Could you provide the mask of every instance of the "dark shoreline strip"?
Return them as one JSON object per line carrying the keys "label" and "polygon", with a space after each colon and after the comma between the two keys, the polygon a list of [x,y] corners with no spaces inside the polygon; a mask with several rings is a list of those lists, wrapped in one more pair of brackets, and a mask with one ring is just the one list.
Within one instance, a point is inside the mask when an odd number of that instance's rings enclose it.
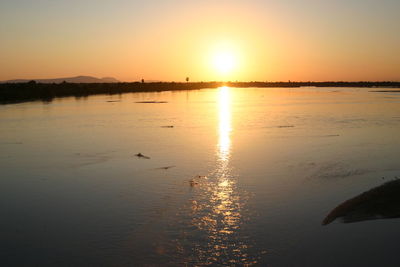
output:
{"label": "dark shoreline strip", "polygon": [[[137,92],[156,92],[167,91],[194,90],[210,88],[217,88],[223,86],[248,88],[255,87],[274,88],[278,87],[287,88],[310,87],[364,87],[371,88],[375,87],[394,88],[400,88],[400,82],[207,82],[185,83],[166,82],[146,83],[133,82],[131,83],[67,83],[65,82],[57,84],[37,83],[33,81],[26,83],[0,83],[0,104],[17,103],[38,100],[49,102],[58,97],[69,97],[73,96],[79,98],[91,95],[104,94],[110,95]],[[400,90],[393,90],[389,92],[395,92]]]}

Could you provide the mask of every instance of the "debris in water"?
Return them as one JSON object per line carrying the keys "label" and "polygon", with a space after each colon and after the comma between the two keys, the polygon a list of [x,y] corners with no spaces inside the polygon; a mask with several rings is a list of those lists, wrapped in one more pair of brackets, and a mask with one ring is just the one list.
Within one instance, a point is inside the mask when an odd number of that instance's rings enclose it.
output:
{"label": "debris in water", "polygon": [[400,93],[400,90],[373,90],[368,92],[379,92],[394,93]]}
{"label": "debris in water", "polygon": [[191,187],[193,187],[199,184],[200,183],[195,180],[199,179],[207,179],[207,177],[205,176],[200,175],[196,175],[194,178],[189,181]]}
{"label": "debris in water", "polygon": [[171,168],[176,167],[175,165],[171,166],[167,166],[158,168],[155,169],[162,169],[167,170]]}
{"label": "debris in water", "polygon": [[325,135],[321,137],[337,137],[341,135],[337,134],[332,134],[330,135]]}
{"label": "debris in water", "polygon": [[139,154],[135,154],[135,156],[140,157],[138,158],[150,159],[150,157],[146,156],[141,153],[137,153]]}
{"label": "debris in water", "polygon": [[279,125],[281,126],[277,126],[277,128],[291,128],[295,126],[293,125]]}
{"label": "debris in water", "polygon": [[197,182],[192,179],[192,180],[189,181],[191,187],[193,187],[199,184],[197,183],[199,182]]}
{"label": "debris in water", "polygon": [[136,101],[138,102],[134,102],[137,103],[169,103],[166,101]]}
{"label": "debris in water", "polygon": [[20,142],[3,142],[5,143],[0,143],[0,144],[9,145],[19,145],[24,143]]}

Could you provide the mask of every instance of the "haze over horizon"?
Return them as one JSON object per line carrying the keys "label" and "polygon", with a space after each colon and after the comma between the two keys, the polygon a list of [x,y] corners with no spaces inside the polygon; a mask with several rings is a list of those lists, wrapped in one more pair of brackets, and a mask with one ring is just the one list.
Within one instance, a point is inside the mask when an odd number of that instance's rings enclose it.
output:
{"label": "haze over horizon", "polygon": [[392,0],[376,1],[369,0],[331,1],[297,1],[293,0],[273,1],[187,1],[167,0],[142,2],[121,0],[115,1],[44,1],[5,0],[0,3],[0,33],[2,37],[0,44],[0,80],[54,78],[87,75],[98,77],[114,77],[121,81],[153,80],[183,81],[187,75],[193,81],[231,80],[250,81],[278,81],[282,80],[313,81],[341,80],[350,81],[369,81],[400,80],[400,55],[397,50],[400,45],[400,18],[398,14],[400,2]]}

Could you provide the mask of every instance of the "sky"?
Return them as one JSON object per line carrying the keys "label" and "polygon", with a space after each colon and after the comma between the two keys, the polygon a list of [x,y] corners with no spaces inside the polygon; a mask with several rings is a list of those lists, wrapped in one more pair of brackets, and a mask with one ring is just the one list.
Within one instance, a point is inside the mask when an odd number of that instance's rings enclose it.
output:
{"label": "sky", "polygon": [[168,0],[148,0],[144,1],[122,0],[0,0],[0,80],[24,78],[31,79],[65,77],[84,75],[99,77],[113,77],[122,81],[152,80],[173,81],[184,81],[187,76],[192,81],[220,81],[225,80],[238,81],[330,81],[334,80],[357,81],[400,80],[400,1],[396,0],[279,0],[274,1],[246,0]]}

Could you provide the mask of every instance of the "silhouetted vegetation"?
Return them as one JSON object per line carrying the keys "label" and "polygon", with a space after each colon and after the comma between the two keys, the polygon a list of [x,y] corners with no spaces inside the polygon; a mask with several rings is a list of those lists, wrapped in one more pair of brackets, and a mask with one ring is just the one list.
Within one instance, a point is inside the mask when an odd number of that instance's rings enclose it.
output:
{"label": "silhouetted vegetation", "polygon": [[33,82],[23,83],[8,83],[0,84],[0,103],[15,103],[35,100],[50,101],[57,97],[61,97],[74,96],[78,98],[96,94],[119,94],[133,92],[152,92],[163,91],[186,90],[192,90],[208,88],[216,88],[221,86],[240,87],[294,87],[310,86],[321,87],[400,87],[400,82],[196,82],[198,83],[190,82],[183,83],[167,82],[144,83],[143,79],[142,82],[124,83],[71,83],[65,82],[57,84],[49,84]]}
{"label": "silhouetted vegetation", "polygon": [[324,226],[334,221],[335,219],[340,218],[345,223],[357,222],[367,220],[391,218],[400,218],[400,180],[396,179],[385,183],[382,185],[374,188],[344,202],[331,211],[322,222]]}

